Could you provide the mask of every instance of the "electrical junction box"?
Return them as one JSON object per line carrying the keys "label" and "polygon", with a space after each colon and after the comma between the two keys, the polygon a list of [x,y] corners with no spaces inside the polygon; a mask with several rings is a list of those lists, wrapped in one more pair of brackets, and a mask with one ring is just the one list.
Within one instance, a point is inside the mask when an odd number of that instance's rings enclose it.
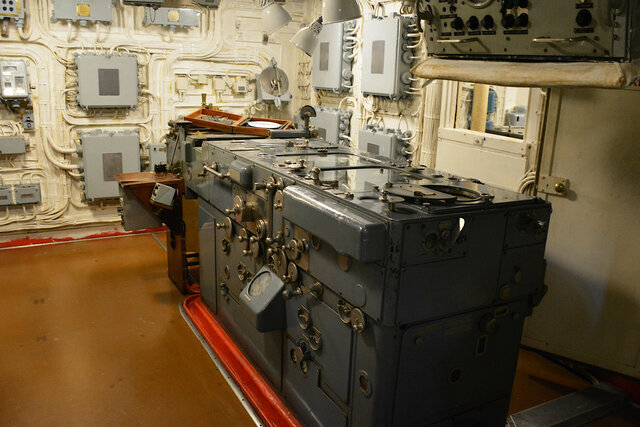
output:
{"label": "electrical junction box", "polygon": [[0,186],[0,207],[9,206],[13,204],[13,194],[12,187],[10,186]]}
{"label": "electrical junction box", "polygon": [[314,126],[318,131],[319,137],[330,143],[345,145],[349,145],[348,140],[343,136],[350,136],[350,121],[352,116],[352,112],[333,108],[318,106],[315,107],[317,116],[310,119],[310,125]]}
{"label": "electrical junction box", "polygon": [[215,8],[219,7],[221,0],[195,0],[195,3],[201,6],[209,8]]}
{"label": "electrical junction box", "polygon": [[0,155],[7,154],[26,154],[26,148],[28,145],[23,134],[18,136],[0,136]]}
{"label": "electrical junction box", "polygon": [[344,39],[352,32],[355,27],[355,22],[329,24],[324,25],[319,37],[319,44],[313,55],[312,84],[315,89],[331,91],[338,93],[349,91],[352,84],[353,75],[352,70],[353,59],[348,56],[352,54],[353,50],[348,48],[348,43],[354,43]]}
{"label": "electrical junction box", "polygon": [[149,167],[150,171],[154,171],[156,166],[162,164],[167,164],[167,149],[166,144],[150,144],[147,146],[149,157]]}
{"label": "electrical junction box", "polygon": [[140,172],[140,140],[138,131],[106,132],[99,130],[88,133],[79,133],[82,146],[81,153],[83,160],[84,191],[85,199],[92,201],[101,199],[119,198],[119,188],[115,178],[115,174]]}
{"label": "electrical junction box", "polygon": [[24,205],[37,204],[41,202],[41,191],[40,184],[28,184],[26,185],[14,185],[14,189],[15,205]]}
{"label": "electrical junction box", "polygon": [[410,25],[416,23],[413,18],[395,14],[393,16],[381,18],[373,17],[365,20],[363,26],[362,65],[361,91],[366,96],[371,95],[398,99],[409,95],[405,92],[411,85],[411,70],[414,53],[411,46],[418,43],[419,38],[410,37]]}
{"label": "electrical junction box", "polygon": [[144,19],[142,23],[144,26],[153,25],[157,25],[167,27],[172,31],[174,31],[178,28],[197,27],[199,26],[201,13],[198,10],[185,8],[159,8],[155,9],[150,7],[146,7]]}
{"label": "electrical junction box", "polygon": [[0,60],[0,99],[5,100],[24,100],[29,98],[30,91],[26,61],[22,60]]}
{"label": "electrical junction box", "polygon": [[406,150],[411,148],[407,140],[411,135],[410,131],[403,132],[398,129],[387,129],[373,125],[367,125],[359,131],[358,138],[358,150],[372,154],[382,156],[392,160],[406,160],[409,156]]}
{"label": "electrical junction box", "polygon": [[75,60],[78,77],[78,91],[77,102],[84,109],[97,108],[128,108],[135,109],[138,104],[138,67],[136,55],[102,55],[86,54],[84,55],[76,55]]}
{"label": "electrical junction box", "polygon": [[89,23],[93,23],[100,22],[106,24],[111,24],[113,7],[113,0],[52,0],[54,5],[51,21],[55,23],[59,20],[70,22],[77,22],[81,25],[85,26]]}
{"label": "electrical junction box", "polygon": [[5,19],[13,19],[17,27],[22,28],[24,24],[26,5],[25,0],[0,0],[0,20]]}

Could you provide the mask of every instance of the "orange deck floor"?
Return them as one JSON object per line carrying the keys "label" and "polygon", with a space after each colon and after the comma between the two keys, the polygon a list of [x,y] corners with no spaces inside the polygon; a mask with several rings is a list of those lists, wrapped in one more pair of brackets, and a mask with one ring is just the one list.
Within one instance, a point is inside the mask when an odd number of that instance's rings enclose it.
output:
{"label": "orange deck floor", "polygon": [[[0,326],[0,426],[99,426],[103,425],[250,426],[252,421],[178,311],[178,304],[183,298],[167,278],[165,253],[151,235],[135,236],[5,250],[0,250],[0,299],[2,307]],[[523,350],[520,357],[511,408],[511,412],[517,412],[574,390],[586,387],[586,383],[536,354]],[[591,425],[596,426],[640,426],[640,412],[630,408],[623,413]]]}

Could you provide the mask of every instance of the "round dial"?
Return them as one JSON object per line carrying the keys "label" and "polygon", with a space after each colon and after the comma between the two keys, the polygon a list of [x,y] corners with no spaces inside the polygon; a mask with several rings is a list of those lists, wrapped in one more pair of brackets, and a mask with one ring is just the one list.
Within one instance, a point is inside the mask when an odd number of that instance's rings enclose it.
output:
{"label": "round dial", "polygon": [[494,0],[468,0],[468,4],[472,7],[477,9],[484,8],[490,5],[493,1]]}
{"label": "round dial", "polygon": [[258,296],[262,294],[268,287],[271,282],[271,274],[267,271],[266,271],[254,278],[249,288],[248,292],[250,296]]}

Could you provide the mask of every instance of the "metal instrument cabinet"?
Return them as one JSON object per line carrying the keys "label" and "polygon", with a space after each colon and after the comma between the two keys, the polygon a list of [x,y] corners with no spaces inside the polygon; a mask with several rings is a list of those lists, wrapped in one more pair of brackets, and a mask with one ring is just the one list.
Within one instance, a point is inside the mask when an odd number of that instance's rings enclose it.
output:
{"label": "metal instrument cabinet", "polygon": [[195,141],[186,136],[184,172],[188,191],[200,201],[201,297],[304,424],[329,426],[504,425],[507,412],[524,320],[544,296],[544,252],[551,205],[536,199],[429,170],[398,165],[350,149],[313,140],[289,140]]}

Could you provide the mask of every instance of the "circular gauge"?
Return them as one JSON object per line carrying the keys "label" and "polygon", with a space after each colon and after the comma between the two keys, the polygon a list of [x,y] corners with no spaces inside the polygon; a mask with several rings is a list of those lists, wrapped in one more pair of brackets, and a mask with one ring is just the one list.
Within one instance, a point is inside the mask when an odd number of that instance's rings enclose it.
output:
{"label": "circular gauge", "polygon": [[467,0],[468,3],[471,7],[479,9],[484,8],[490,5],[493,1],[494,0]]}
{"label": "circular gauge", "polygon": [[271,282],[271,274],[267,271],[266,271],[255,277],[250,286],[248,292],[250,296],[258,296],[262,294],[268,287]]}

